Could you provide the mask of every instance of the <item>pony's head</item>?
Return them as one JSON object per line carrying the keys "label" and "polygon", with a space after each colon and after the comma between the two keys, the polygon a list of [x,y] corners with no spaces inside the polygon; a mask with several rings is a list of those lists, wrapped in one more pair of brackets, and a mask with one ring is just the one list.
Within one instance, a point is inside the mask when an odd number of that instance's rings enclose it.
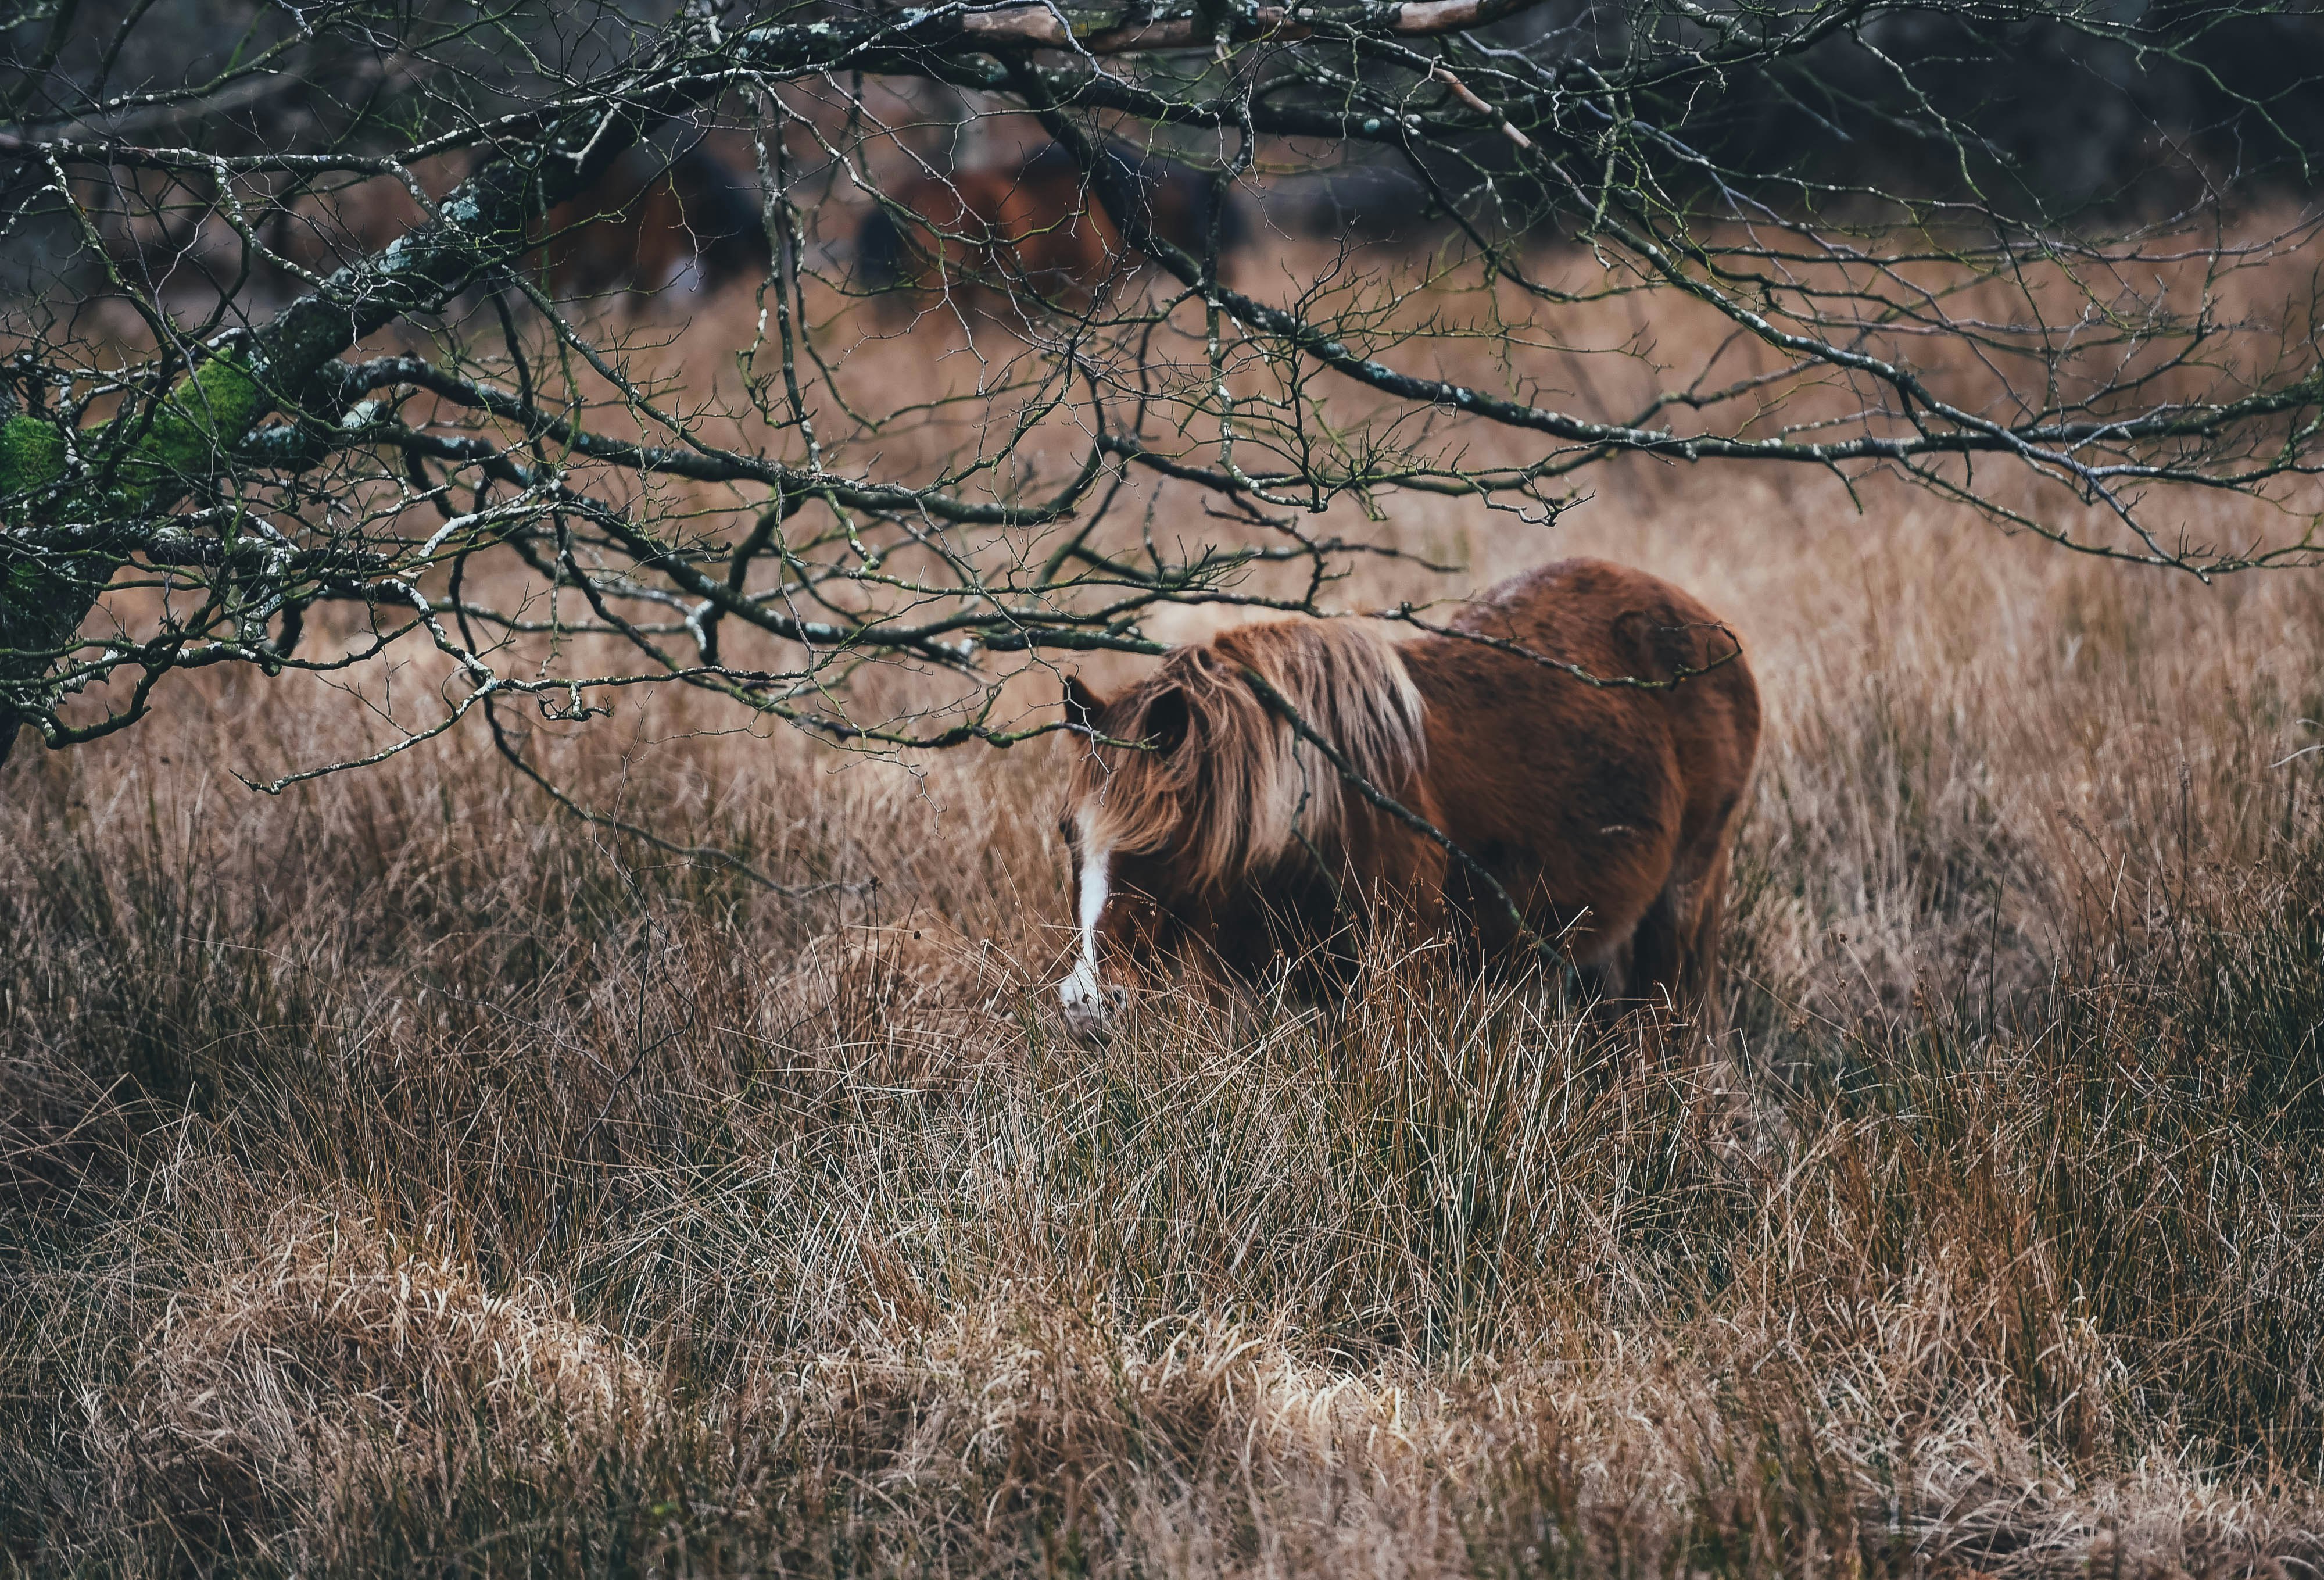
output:
{"label": "pony's head", "polygon": [[1061,827],[1072,853],[1078,930],[1076,964],[1057,987],[1069,1021],[1084,1031],[1102,1027],[1122,995],[1108,980],[1134,973],[1161,955],[1192,953],[1235,969],[1251,964],[1266,915],[1288,883],[1330,877],[1343,859],[1352,796],[1338,770],[1252,681],[1255,675],[1370,784],[1396,796],[1422,771],[1426,757],[1422,701],[1393,645],[1377,629],[1351,622],[1299,620],[1242,627],[1169,653],[1154,674],[1108,700],[1069,679],[1065,705],[1080,743]]}

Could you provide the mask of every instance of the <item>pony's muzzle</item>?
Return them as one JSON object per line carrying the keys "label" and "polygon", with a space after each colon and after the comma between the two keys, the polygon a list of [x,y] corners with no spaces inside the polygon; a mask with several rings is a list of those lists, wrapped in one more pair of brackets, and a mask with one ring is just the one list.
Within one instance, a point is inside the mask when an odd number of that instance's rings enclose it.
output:
{"label": "pony's muzzle", "polygon": [[1057,984],[1061,1005],[1068,1029],[1086,1040],[1102,1037],[1117,1015],[1128,1005],[1128,990],[1119,984],[1105,984],[1100,981],[1094,969],[1084,960]]}

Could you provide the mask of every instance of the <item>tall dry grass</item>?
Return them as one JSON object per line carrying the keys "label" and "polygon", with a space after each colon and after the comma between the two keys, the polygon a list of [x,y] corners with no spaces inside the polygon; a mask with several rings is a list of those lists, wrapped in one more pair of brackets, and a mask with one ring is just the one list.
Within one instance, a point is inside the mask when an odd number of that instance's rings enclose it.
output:
{"label": "tall dry grass", "polygon": [[1865,514],[1815,478],[1641,468],[1609,473],[1554,532],[1422,501],[1396,530],[1489,577],[1563,551],[1605,552],[1674,577],[1736,618],[1767,692],[1772,725],[1738,860],[1727,1036],[1683,1061],[1537,995],[1384,959],[1336,1019],[1268,1002],[1153,1001],[1103,1049],[1066,1038],[1043,987],[1062,953],[1055,760],[1037,748],[900,767],[729,732],[673,703],[632,707],[551,759],[567,783],[816,890],[786,898],[568,821],[469,738],[265,800],[226,771],[320,756],[364,727],[344,695],[294,679],[189,681],[159,723],[60,758],[22,754],[0,778],[0,1552],[14,1571],[1791,1575],[2302,1576],[2324,1561],[2324,772],[2295,751],[2324,739],[2324,584],[2290,573],[2213,586],[2097,566],[1877,488]]}

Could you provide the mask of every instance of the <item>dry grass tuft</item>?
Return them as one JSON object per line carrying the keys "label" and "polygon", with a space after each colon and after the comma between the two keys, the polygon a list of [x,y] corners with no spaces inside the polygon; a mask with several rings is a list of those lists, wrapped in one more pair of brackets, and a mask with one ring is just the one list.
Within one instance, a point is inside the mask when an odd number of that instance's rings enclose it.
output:
{"label": "dry grass tuft", "polygon": [[568,1474],[576,1439],[617,1438],[628,1424],[651,1416],[659,1402],[650,1372],[602,1330],[577,1321],[535,1280],[495,1296],[473,1270],[439,1249],[397,1247],[357,1214],[293,1208],[276,1212],[255,1238],[249,1262],[215,1267],[173,1300],[109,1397],[87,1400],[93,1451],[117,1472],[108,1494],[124,1509],[143,1509],[195,1549],[309,1568],[364,1526],[372,1506],[386,1498],[431,1508],[456,1505],[477,1478],[557,1478]]}

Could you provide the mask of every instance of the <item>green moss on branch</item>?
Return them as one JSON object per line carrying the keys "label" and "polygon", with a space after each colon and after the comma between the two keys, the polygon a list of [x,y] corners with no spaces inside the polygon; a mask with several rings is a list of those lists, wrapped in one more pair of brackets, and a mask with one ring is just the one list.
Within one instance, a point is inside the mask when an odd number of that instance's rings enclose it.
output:
{"label": "green moss on branch", "polygon": [[59,425],[30,415],[19,414],[0,424],[0,495],[20,494],[52,483],[62,476],[66,466],[66,446]]}
{"label": "green moss on branch", "polygon": [[238,442],[270,406],[245,361],[228,353],[206,361],[171,392],[119,466],[112,506],[134,509],[162,503],[192,483],[216,474],[224,452]]}

